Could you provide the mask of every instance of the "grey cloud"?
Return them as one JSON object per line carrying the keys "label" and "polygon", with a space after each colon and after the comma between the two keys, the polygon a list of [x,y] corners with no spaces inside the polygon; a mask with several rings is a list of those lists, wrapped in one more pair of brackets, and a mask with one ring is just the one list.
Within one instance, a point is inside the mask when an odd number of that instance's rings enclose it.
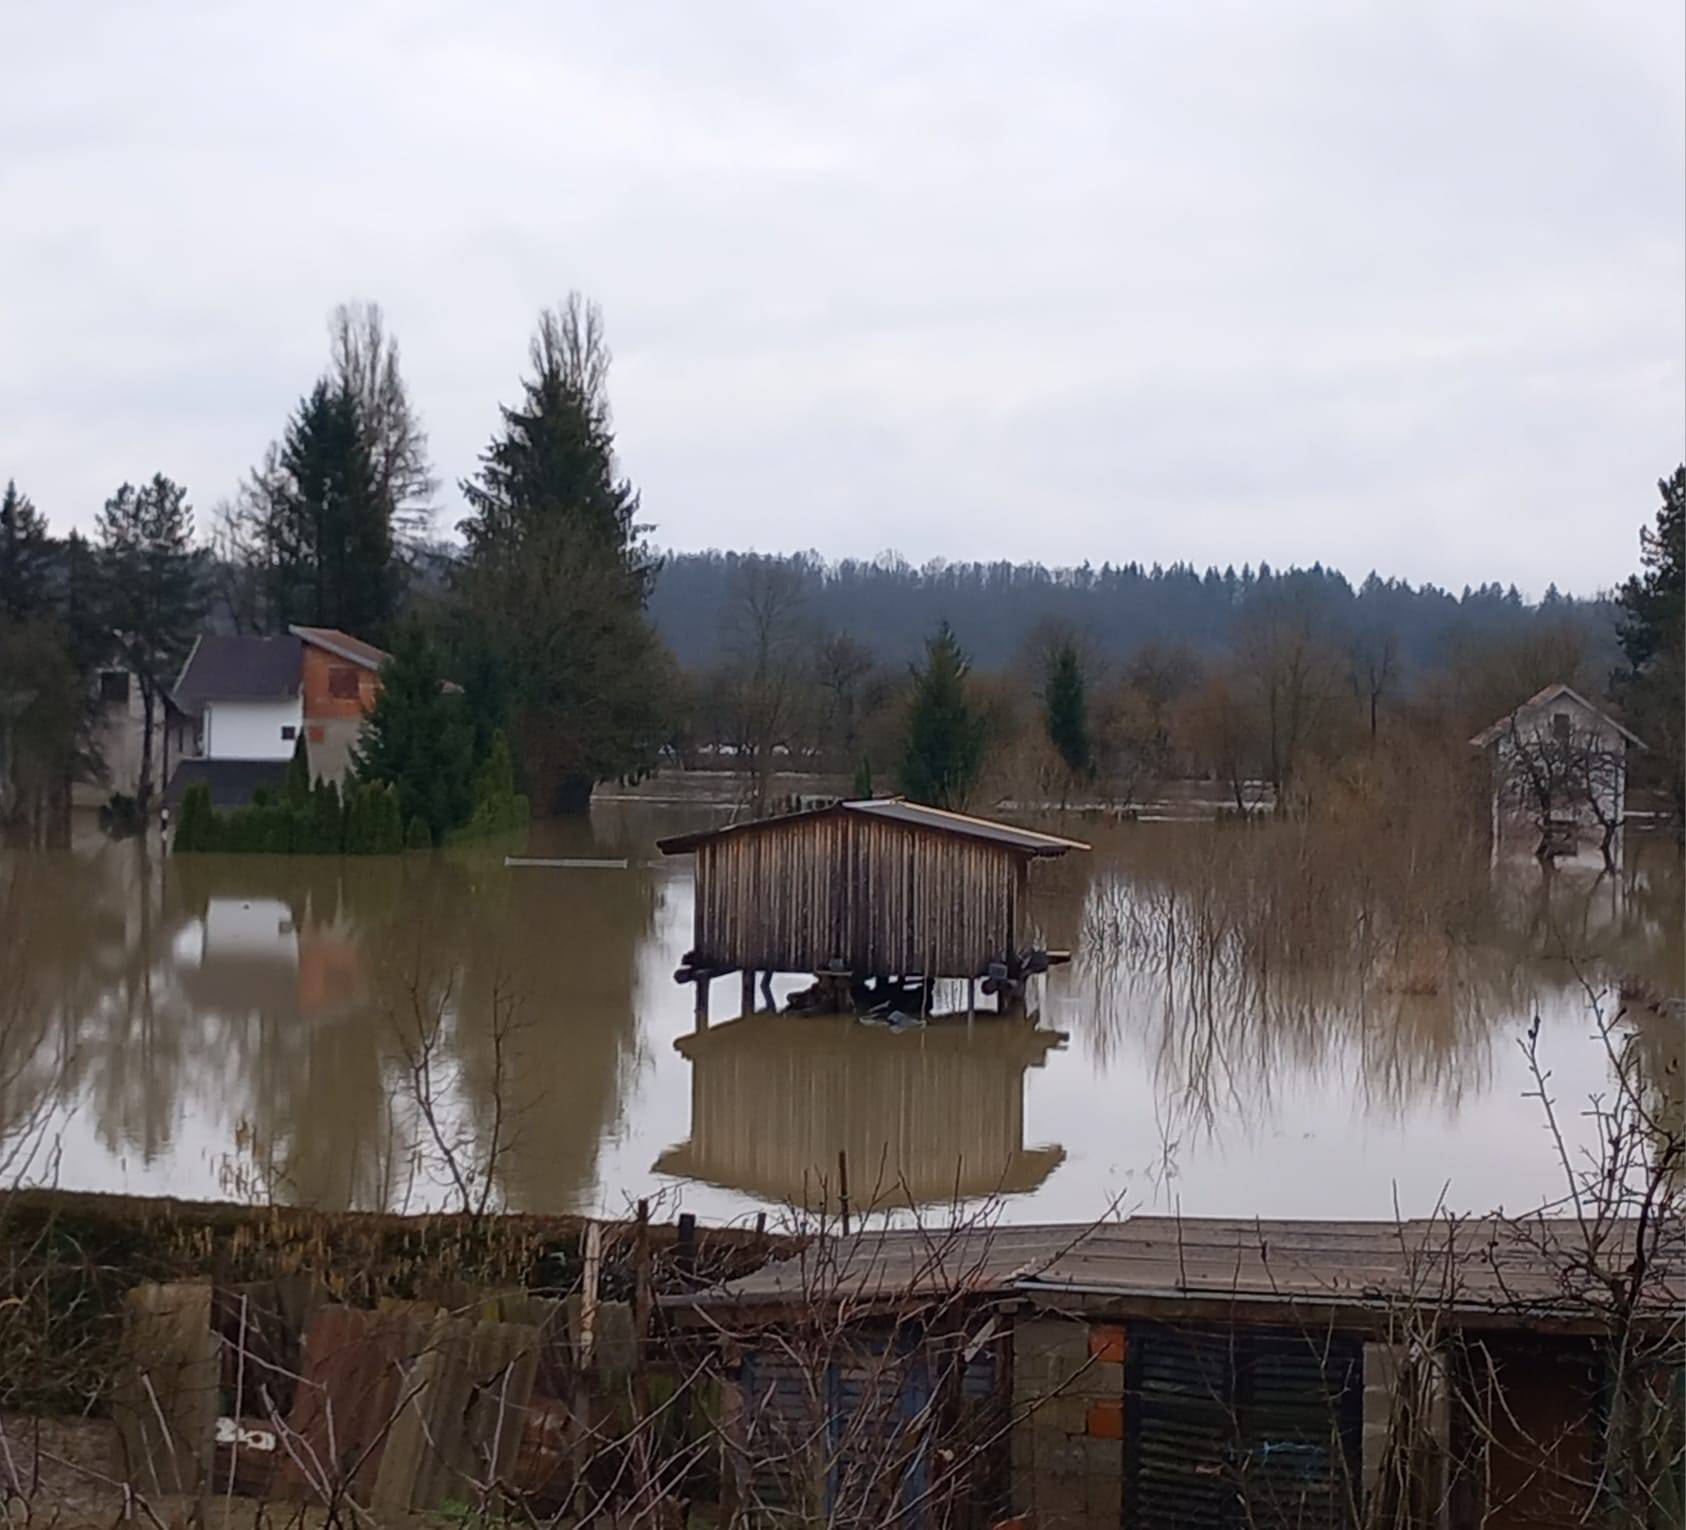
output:
{"label": "grey cloud", "polygon": [[576,285],[603,302],[618,359],[612,385],[624,459],[665,542],[959,556],[1335,563],[1457,585],[1490,577],[1588,590],[1622,577],[1659,477],[1679,458],[1685,404],[1681,14],[1652,4],[1050,6],[464,5],[181,4],[12,7],[0,22],[8,82],[0,107],[0,460],[61,526],[88,523],[115,482],[161,468],[187,481],[202,509],[231,490],[323,363],[326,311],[353,295],[381,300],[398,335],[446,485],[470,469],[519,373],[533,313]]}

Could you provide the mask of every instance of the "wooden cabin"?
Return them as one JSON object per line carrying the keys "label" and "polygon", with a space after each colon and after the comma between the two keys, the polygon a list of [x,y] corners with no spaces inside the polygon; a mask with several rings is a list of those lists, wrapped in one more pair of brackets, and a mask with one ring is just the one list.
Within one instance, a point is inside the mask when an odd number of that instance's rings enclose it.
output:
{"label": "wooden cabin", "polygon": [[1019,983],[1028,959],[1034,971],[1046,966],[1046,955],[1030,951],[1029,868],[1033,860],[1090,848],[1081,842],[889,797],[841,801],[826,807],[665,839],[657,846],[663,853],[696,855],[694,947],[684,969],[700,983],[726,972],[805,973],[853,981],[953,978]]}

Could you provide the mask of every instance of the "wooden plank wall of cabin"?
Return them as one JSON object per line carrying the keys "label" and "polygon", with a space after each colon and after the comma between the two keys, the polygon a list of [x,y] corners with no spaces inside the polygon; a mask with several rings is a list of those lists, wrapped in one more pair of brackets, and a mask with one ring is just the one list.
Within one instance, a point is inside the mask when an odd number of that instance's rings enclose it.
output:
{"label": "wooden plank wall of cabin", "polygon": [[836,814],[734,834],[698,847],[695,943],[701,962],[717,967],[807,972],[839,959],[855,974],[978,975],[1019,940],[1027,869],[1022,857],[1007,848],[856,815]]}
{"label": "wooden plank wall of cabin", "polygon": [[835,955],[832,891],[841,827],[836,817],[818,817],[787,825],[748,830],[699,846],[697,867],[696,946],[701,962],[717,967],[783,971],[811,971]]}
{"label": "wooden plank wall of cabin", "polygon": [[862,971],[963,976],[981,973],[990,961],[1004,956],[1014,936],[1015,889],[1021,858],[1004,847],[862,817],[851,826],[850,909],[854,918],[845,933],[851,965]]}

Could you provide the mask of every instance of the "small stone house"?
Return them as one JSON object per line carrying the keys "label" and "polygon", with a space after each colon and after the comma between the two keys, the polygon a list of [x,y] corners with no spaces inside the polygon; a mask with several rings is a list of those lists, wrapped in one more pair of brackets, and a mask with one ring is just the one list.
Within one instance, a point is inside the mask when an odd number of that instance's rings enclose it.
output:
{"label": "small stone house", "polygon": [[[769,1523],[788,1508],[842,1515],[896,1511],[899,1523],[1080,1530],[1104,1527],[1423,1525],[1446,1529],[1584,1522],[1603,1458],[1613,1347],[1593,1319],[1607,1295],[1579,1258],[1574,1224],[1542,1222],[1263,1222],[1137,1217],[1091,1227],[908,1228],[826,1239],[725,1286],[666,1302],[677,1320],[705,1330],[740,1358],[732,1423],[749,1467],[735,1497]],[[1672,1229],[1637,1305],[1638,1323],[1675,1336],[1686,1251]]]}

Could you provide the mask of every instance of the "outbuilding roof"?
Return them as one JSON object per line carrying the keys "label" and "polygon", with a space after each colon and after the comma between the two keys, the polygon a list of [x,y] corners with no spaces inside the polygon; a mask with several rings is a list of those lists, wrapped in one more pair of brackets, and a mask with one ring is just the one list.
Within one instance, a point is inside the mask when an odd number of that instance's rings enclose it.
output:
{"label": "outbuilding roof", "polygon": [[913,802],[899,796],[842,800],[825,807],[754,820],[660,840],[657,847],[666,855],[692,853],[702,844],[749,831],[762,830],[839,814],[856,814],[926,830],[1002,845],[1027,855],[1045,857],[1060,856],[1070,850],[1089,850],[1088,843]]}
{"label": "outbuilding roof", "polygon": [[1641,749],[1647,748],[1643,741],[1619,722],[1566,684],[1560,682],[1546,686],[1523,703],[1512,713],[1494,723],[1470,740],[1472,746],[1482,748],[1490,746],[1505,734],[1518,714],[1537,711],[1563,698],[1571,701],[1596,718],[1606,723],[1630,743]]}
{"label": "outbuilding roof", "polygon": [[165,793],[164,802],[171,807],[178,807],[188,788],[201,782],[209,788],[212,808],[219,810],[228,810],[247,805],[258,787],[278,790],[285,784],[288,761],[252,760],[215,760],[195,758],[181,761],[176,767]]}
{"label": "outbuilding roof", "polygon": [[[883,1230],[820,1240],[743,1278],[673,1302],[709,1308],[776,1309],[831,1299],[870,1304],[927,1300],[952,1293],[1245,1303],[1265,1302],[1380,1308],[1407,1300],[1489,1312],[1582,1312],[1609,1295],[1597,1272],[1626,1270],[1634,1240],[1634,1223],[1608,1224],[1599,1229],[1603,1244],[1589,1252],[1579,1223],[1568,1219],[1443,1218],[1400,1221],[1258,1221],[1204,1218],[1136,1217],[1098,1224]],[[1686,1295],[1686,1241],[1676,1227],[1666,1232],[1641,1305],[1673,1310]]]}
{"label": "outbuilding roof", "polygon": [[289,626],[289,632],[302,641],[371,671],[378,672],[391,656],[387,652],[338,629],[296,625]]}
{"label": "outbuilding roof", "polygon": [[197,638],[173,690],[175,701],[185,712],[197,712],[209,701],[284,699],[298,694],[301,681],[301,645],[299,637],[204,634]]}

